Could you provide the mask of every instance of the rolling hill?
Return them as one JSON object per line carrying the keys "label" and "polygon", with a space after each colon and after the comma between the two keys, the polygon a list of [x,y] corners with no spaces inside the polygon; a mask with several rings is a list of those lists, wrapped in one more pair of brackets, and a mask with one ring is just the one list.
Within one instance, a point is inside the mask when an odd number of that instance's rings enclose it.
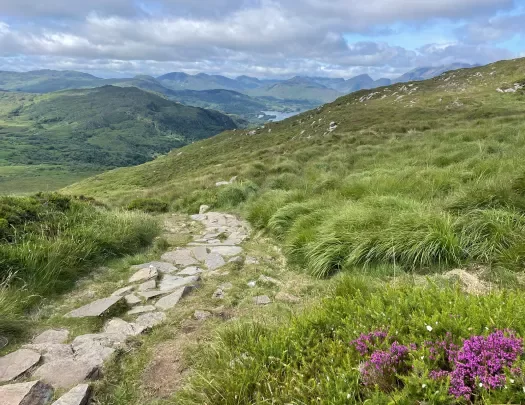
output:
{"label": "rolling hill", "polygon": [[83,170],[90,172],[121,166],[135,165],[152,159],[156,156],[194,141],[212,136],[226,129],[236,128],[234,121],[229,117],[218,112],[183,105],[134,87],[106,86],[92,89],[70,90],[42,95],[14,93],[0,93],[0,164],[5,181],[15,182],[20,172],[14,167],[24,167],[31,172],[43,166],[66,166],[76,172]]}

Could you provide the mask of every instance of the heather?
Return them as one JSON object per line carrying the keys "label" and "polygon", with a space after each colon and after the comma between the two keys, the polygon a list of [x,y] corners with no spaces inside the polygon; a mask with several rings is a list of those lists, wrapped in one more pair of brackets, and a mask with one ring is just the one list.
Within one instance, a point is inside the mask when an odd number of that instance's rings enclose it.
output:
{"label": "heather", "polygon": [[439,285],[415,286],[410,282],[397,283],[395,287],[373,279],[352,276],[339,280],[331,296],[280,326],[258,322],[231,326],[222,331],[219,341],[192,356],[198,368],[189,386],[178,398],[184,403],[210,403],[219,404],[306,403],[335,404],[361,403],[388,404],[430,403],[434,404],[477,403],[520,403],[525,401],[523,342],[525,327],[523,322],[525,298],[518,291],[502,291],[483,296],[466,295],[453,285]]}

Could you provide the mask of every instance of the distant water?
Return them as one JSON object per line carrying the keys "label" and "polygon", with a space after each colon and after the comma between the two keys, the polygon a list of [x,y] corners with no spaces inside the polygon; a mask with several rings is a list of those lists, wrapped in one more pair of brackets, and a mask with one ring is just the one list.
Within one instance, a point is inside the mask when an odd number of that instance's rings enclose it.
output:
{"label": "distant water", "polygon": [[263,111],[264,114],[271,116],[276,116],[276,118],[269,120],[272,122],[278,122],[296,115],[300,114],[302,111],[293,112],[289,113],[285,113],[276,111]]}

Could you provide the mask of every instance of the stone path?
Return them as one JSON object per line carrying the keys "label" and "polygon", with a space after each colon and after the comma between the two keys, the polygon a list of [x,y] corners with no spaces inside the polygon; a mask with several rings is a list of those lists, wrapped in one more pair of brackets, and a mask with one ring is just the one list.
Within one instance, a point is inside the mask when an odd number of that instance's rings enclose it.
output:
{"label": "stone path", "polygon": [[[72,318],[103,317],[108,318],[102,332],[77,336],[70,343],[68,330],[53,330],[45,331],[19,350],[0,358],[0,383],[9,383],[0,387],[0,405],[47,405],[55,389],[71,390],[56,401],[53,405],[83,405],[88,403],[90,392],[88,382],[100,377],[104,363],[117,349],[125,347],[128,338],[143,333],[165,321],[167,311],[175,307],[184,296],[191,293],[205,275],[215,274],[229,262],[244,262],[242,243],[249,237],[250,231],[249,225],[232,215],[207,211],[207,207],[201,207],[200,213],[190,218],[204,225],[206,231],[186,246],[163,254],[160,261],[141,264],[131,267],[135,272],[128,281],[128,285],[114,292],[111,296],[94,301],[65,315]],[[265,305],[271,302],[266,295],[253,300],[256,305]],[[218,287],[216,294],[222,297],[231,286],[226,283]],[[111,315],[123,313],[134,320],[129,322]],[[201,311],[194,316],[203,319],[210,315]],[[27,380],[31,382],[18,383]]]}

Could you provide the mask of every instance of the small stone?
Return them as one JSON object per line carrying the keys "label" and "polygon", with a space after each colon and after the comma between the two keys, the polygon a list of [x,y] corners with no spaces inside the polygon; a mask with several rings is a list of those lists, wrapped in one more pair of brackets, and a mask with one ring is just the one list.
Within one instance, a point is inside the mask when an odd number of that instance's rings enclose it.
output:
{"label": "small stone", "polygon": [[208,212],[210,208],[208,205],[201,205],[199,209],[199,213],[200,215],[204,214]]}
{"label": "small stone", "polygon": [[259,277],[259,281],[263,283],[266,283],[276,285],[282,285],[282,282],[271,277],[265,276],[266,275],[262,275]]}
{"label": "small stone", "polygon": [[183,278],[172,276],[165,276],[159,284],[159,290],[169,292],[184,286],[193,285],[200,280],[200,276],[196,275],[195,276],[181,277]]}
{"label": "small stone", "polygon": [[52,398],[54,390],[51,386],[39,381],[31,381],[31,382],[15,384],[0,386],[0,405],[45,405]]}
{"label": "small stone", "polygon": [[177,249],[177,250],[166,253],[162,255],[161,260],[169,262],[178,265],[187,267],[188,266],[197,265],[198,261],[193,257],[191,249]]}
{"label": "small stone", "polygon": [[46,331],[45,331],[33,339],[32,343],[36,344],[51,343],[59,344],[67,341],[69,335],[69,331],[65,329],[51,329]]}
{"label": "small stone", "polygon": [[0,358],[0,382],[10,382],[24,374],[38,363],[41,359],[41,355],[33,350],[21,349]]}
{"label": "small stone", "polygon": [[193,318],[199,321],[207,320],[206,319],[212,316],[212,313],[211,313],[207,311],[196,310],[194,313]]}
{"label": "small stone", "polygon": [[233,288],[233,284],[231,282],[228,282],[221,284],[218,288],[222,290],[229,290]]}
{"label": "small stone", "polygon": [[176,274],[178,276],[192,276],[197,275],[202,273],[203,271],[201,268],[193,266],[189,267],[188,267]]}
{"label": "small stone", "polygon": [[157,308],[163,310],[167,310],[173,308],[180,300],[189,289],[188,287],[183,287],[168,295],[160,299],[155,305]]}
{"label": "small stone", "polygon": [[158,272],[156,268],[154,266],[150,266],[150,267],[139,270],[132,276],[130,277],[129,282],[130,283],[142,282],[157,278],[158,276]]}
{"label": "small stone", "polygon": [[177,267],[170,263],[165,262],[153,261],[155,262],[150,262],[132,266],[131,269],[134,270],[140,270],[152,266],[156,268],[158,272],[166,274],[167,273],[171,273],[177,270]]}
{"label": "small stone", "polygon": [[212,298],[215,299],[224,299],[225,295],[223,290],[219,288],[213,293]]}
{"label": "small stone", "polygon": [[298,303],[301,301],[300,298],[297,297],[293,295],[284,292],[280,292],[276,294],[275,299],[278,301],[290,303]]}
{"label": "small stone", "polygon": [[87,384],[80,384],[62,396],[56,401],[51,405],[87,405],[90,398],[91,392],[91,387]]}
{"label": "small stone", "polygon": [[142,302],[140,298],[139,298],[134,294],[129,294],[124,297],[125,301],[126,301],[127,305],[132,306]]}
{"label": "small stone", "polygon": [[218,246],[210,248],[211,252],[212,253],[216,253],[222,256],[226,256],[227,257],[239,255],[243,250],[241,247],[237,246]]}
{"label": "small stone", "polygon": [[136,329],[143,331],[150,329],[165,321],[166,315],[162,312],[153,312],[140,315],[134,323]]}
{"label": "small stone", "polygon": [[157,309],[153,306],[151,305],[148,305],[144,306],[140,306],[136,307],[131,310],[127,312],[127,315],[133,315],[146,313],[155,311]]}
{"label": "small stone", "polygon": [[217,269],[225,265],[226,264],[223,258],[220,254],[214,253],[210,253],[206,258],[205,263],[209,271],[212,271]]}
{"label": "small stone", "polygon": [[154,280],[149,280],[139,285],[138,290],[138,291],[142,292],[152,290],[156,288],[156,281]]}
{"label": "small stone", "polygon": [[125,296],[129,294],[134,288],[133,286],[126,286],[128,287],[124,287],[117,290],[113,293],[112,292],[111,296]]}
{"label": "small stone", "polygon": [[269,297],[267,296],[257,296],[253,298],[253,302],[257,305],[266,305],[271,303],[271,301]]}
{"label": "small stone", "polygon": [[49,384],[58,389],[69,389],[87,380],[99,378],[99,367],[87,361],[71,359],[66,359],[47,363],[38,368],[34,374],[35,377]]}
{"label": "small stone", "polygon": [[251,288],[252,288],[256,287],[256,283],[257,285],[256,281],[251,281],[246,284]]}
{"label": "small stone", "polygon": [[111,296],[111,297],[100,299],[66,314],[66,317],[78,318],[89,317],[97,317],[102,315],[107,312],[114,307],[124,298],[119,296]]}

